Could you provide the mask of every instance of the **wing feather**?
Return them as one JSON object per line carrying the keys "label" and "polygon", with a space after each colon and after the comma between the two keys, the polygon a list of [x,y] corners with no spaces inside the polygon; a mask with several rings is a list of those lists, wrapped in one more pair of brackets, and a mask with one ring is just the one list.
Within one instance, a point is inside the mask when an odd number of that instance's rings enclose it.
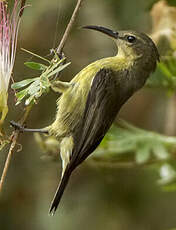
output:
{"label": "wing feather", "polygon": [[75,135],[74,142],[75,147],[73,151],[73,156],[70,163],[75,165],[75,167],[78,165],[91,154],[100,143],[106,133],[110,127],[118,112],[121,106],[121,104],[119,100],[118,95],[117,89],[118,89],[116,78],[113,71],[106,69],[101,69],[96,75],[92,83],[91,89],[89,93],[81,125],[79,129]]}
{"label": "wing feather", "polygon": [[120,76],[120,73],[114,73],[114,72],[108,69],[101,69],[96,75],[93,80],[90,91],[88,95],[86,104],[83,116],[81,120],[81,123],[78,128],[73,135],[74,141],[74,147],[70,161],[67,166],[63,176],[58,187],[51,205],[50,211],[49,212],[54,214],[54,213],[58,206],[70,176],[73,170],[95,150],[102,140],[104,136],[110,127],[118,112],[124,102],[128,99],[132,92],[128,96],[121,86],[119,79],[117,82],[117,74]]}

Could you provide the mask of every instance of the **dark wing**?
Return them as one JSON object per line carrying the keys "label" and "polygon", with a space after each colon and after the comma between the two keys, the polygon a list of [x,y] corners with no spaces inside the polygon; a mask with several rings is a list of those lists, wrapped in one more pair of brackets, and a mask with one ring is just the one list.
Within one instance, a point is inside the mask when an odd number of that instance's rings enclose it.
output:
{"label": "dark wing", "polygon": [[74,136],[74,148],[72,158],[70,164],[74,169],[78,165],[90,155],[96,148],[100,143],[106,133],[110,127],[118,112],[122,104],[120,99],[121,97],[119,93],[120,89],[118,89],[117,80],[115,74],[112,70],[106,69],[101,69],[96,75],[93,80],[91,88],[89,93],[82,121],[82,124],[79,129]]}
{"label": "dark wing", "polygon": [[64,174],[57,189],[56,193],[52,202],[51,207],[49,212],[54,214],[54,213],[58,206],[70,176],[72,172],[76,167],[78,165],[91,154],[100,143],[106,133],[111,125],[114,119],[122,104],[120,89],[117,85],[116,78],[112,70],[102,69],[96,75],[93,80],[91,88],[88,96],[83,118],[82,117],[80,128],[74,134],[74,147],[71,159],[65,170]]}

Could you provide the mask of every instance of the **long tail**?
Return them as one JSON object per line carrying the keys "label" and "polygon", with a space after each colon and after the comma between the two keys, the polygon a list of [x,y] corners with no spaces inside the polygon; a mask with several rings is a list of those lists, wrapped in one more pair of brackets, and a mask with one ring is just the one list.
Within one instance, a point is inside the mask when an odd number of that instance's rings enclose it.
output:
{"label": "long tail", "polygon": [[71,174],[72,172],[72,171],[69,166],[67,166],[63,175],[63,177],[62,177],[58,187],[56,191],[55,195],[51,204],[51,206],[49,210],[49,214],[54,215],[57,208],[60,202],[60,201],[65,189],[68,182]]}

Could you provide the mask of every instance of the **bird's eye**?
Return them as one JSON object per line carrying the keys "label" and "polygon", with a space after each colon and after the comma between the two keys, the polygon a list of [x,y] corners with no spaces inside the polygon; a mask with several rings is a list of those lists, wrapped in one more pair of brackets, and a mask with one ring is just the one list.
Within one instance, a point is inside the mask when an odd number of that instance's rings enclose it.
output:
{"label": "bird's eye", "polygon": [[129,35],[128,37],[127,35],[127,40],[130,44],[131,43],[135,42],[136,38],[136,37]]}

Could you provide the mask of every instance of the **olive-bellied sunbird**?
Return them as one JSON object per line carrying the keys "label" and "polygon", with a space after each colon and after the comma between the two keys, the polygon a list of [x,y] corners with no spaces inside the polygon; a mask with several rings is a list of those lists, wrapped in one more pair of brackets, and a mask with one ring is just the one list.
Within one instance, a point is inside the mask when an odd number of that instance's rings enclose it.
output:
{"label": "olive-bellied sunbird", "polygon": [[[56,83],[58,91],[62,93],[57,103],[58,108],[55,121],[48,127],[41,130],[47,132],[51,135],[53,135],[60,141],[60,153],[62,161],[62,172],[61,179],[50,208],[49,213],[54,214],[58,206],[69,179],[74,169],[88,157],[97,147],[101,142],[123,104],[138,90],[144,85],[151,72],[155,70],[157,61],[159,61],[159,56],[158,51],[154,43],[146,34],[133,31],[121,31],[115,32],[109,29],[99,26],[85,26],[82,28],[95,30],[104,33],[113,39],[117,46],[117,55],[112,57],[103,58],[90,64],[78,73],[69,83],[58,81]],[[28,129],[23,129],[23,131],[31,131]]]}

